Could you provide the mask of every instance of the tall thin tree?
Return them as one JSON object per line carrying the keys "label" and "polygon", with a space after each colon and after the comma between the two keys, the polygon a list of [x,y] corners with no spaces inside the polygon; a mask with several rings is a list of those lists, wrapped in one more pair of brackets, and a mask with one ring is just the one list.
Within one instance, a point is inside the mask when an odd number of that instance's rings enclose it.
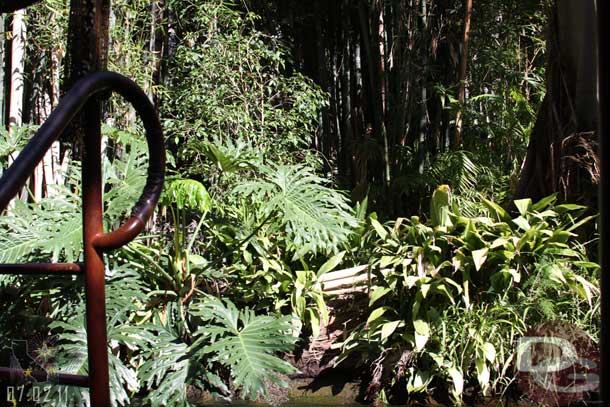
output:
{"label": "tall thin tree", "polygon": [[467,74],[468,52],[470,38],[471,20],[473,8],[473,0],[465,0],[464,26],[463,30],[462,45],[458,82],[458,99],[460,107],[457,113],[455,124],[456,128],[455,133],[454,148],[459,149],[462,144],[463,112],[464,106],[466,99],[466,84]]}

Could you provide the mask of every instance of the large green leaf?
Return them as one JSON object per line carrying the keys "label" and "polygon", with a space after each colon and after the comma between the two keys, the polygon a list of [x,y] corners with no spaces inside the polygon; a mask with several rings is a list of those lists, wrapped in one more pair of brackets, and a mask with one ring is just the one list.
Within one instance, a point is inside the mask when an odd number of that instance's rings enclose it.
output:
{"label": "large green leaf", "polygon": [[204,301],[192,306],[192,313],[199,316],[210,324],[202,326],[196,333],[200,340],[209,340],[209,344],[197,351],[198,356],[202,358],[210,358],[230,368],[232,373],[235,387],[241,388],[242,397],[254,399],[259,395],[266,395],[265,379],[285,386],[278,378],[276,374],[289,374],[297,371],[293,366],[276,356],[275,353],[292,351],[296,339],[291,334],[290,317],[258,316],[253,311],[247,309],[240,312],[233,303],[228,300],[224,302],[214,297],[207,297]]}
{"label": "large green leaf", "polygon": [[183,209],[187,208],[201,212],[205,212],[211,209],[211,199],[205,186],[198,181],[190,179],[178,179],[170,182],[166,187],[161,199],[161,203],[164,205],[175,205],[179,209]]}
{"label": "large green leaf", "polygon": [[311,168],[301,165],[265,165],[260,167],[261,178],[243,183],[235,188],[234,192],[250,198],[253,204],[259,205],[265,217],[271,217],[284,228],[291,243],[296,250],[295,258],[308,252],[319,253],[326,253],[336,252],[341,245],[346,243],[354,228],[359,225],[345,195],[326,186],[327,181],[315,174]]}
{"label": "large green leaf", "polygon": [[164,326],[158,325],[153,328],[156,332],[155,338],[146,355],[146,361],[139,370],[139,376],[144,384],[151,390],[146,399],[152,407],[163,406],[188,406],[186,387],[188,383],[190,361],[188,357],[188,345],[175,335],[171,330]]}

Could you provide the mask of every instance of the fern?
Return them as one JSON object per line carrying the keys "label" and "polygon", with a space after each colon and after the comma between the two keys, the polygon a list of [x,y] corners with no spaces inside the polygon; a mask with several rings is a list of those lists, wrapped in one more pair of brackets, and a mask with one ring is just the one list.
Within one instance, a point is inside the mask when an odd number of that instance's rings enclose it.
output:
{"label": "fern", "polygon": [[[203,302],[193,305],[192,314],[212,324],[199,328],[195,335],[198,339],[193,345],[194,353],[200,358],[219,363],[231,369],[235,387],[240,388],[242,397],[254,399],[259,395],[266,396],[266,380],[285,386],[285,383],[278,379],[277,375],[295,373],[296,369],[285,361],[275,356],[274,353],[292,351],[296,339],[290,335],[291,328],[290,317],[256,316],[252,310],[246,309],[240,312],[230,300],[224,302],[219,299],[208,296]],[[200,343],[209,343],[199,349]]]}
{"label": "fern", "polygon": [[429,167],[425,172],[424,176],[429,177],[436,185],[447,184],[451,187],[454,193],[461,193],[468,190],[476,189],[478,179],[484,169],[473,162],[468,151],[455,151],[442,154],[436,157]]}

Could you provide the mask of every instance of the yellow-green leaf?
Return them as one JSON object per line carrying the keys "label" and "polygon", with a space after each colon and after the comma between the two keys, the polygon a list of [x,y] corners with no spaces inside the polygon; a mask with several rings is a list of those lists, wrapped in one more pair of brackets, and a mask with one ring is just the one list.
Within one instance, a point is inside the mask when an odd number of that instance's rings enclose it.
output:
{"label": "yellow-green leaf", "polygon": [[381,307],[372,311],[368,318],[366,323],[369,324],[372,322],[373,322],[384,314],[388,309],[388,307]]}
{"label": "yellow-green leaf", "polygon": [[494,363],[496,356],[496,352],[495,348],[492,343],[486,342],[483,346],[483,352],[485,356],[485,357],[490,363]]}
{"label": "yellow-green leaf", "polygon": [[310,323],[312,331],[312,335],[314,339],[318,337],[320,333],[320,319],[318,313],[313,309],[308,309],[310,318]]}
{"label": "yellow-green leaf", "polygon": [[420,351],[424,348],[428,340],[430,335],[430,331],[428,323],[421,319],[413,321],[413,323],[415,330],[415,341],[417,350]]}
{"label": "yellow-green leaf", "polygon": [[381,268],[385,268],[389,265],[393,263],[395,261],[395,257],[393,256],[382,256],[379,266]]}
{"label": "yellow-green leaf", "polygon": [[379,287],[379,286],[374,288],[370,296],[369,305],[370,306],[372,305],[381,298],[391,291],[391,288],[387,287]]}
{"label": "yellow-green leaf", "polygon": [[526,214],[529,208],[531,207],[532,201],[531,199],[527,198],[528,199],[515,200],[514,203],[517,208],[519,212],[522,216]]}
{"label": "yellow-green leaf", "polygon": [[475,268],[478,272],[486,260],[489,249],[488,248],[484,248],[482,249],[473,251],[472,254],[473,259],[475,267]]}
{"label": "yellow-green leaf", "polygon": [[464,382],[462,373],[457,369],[454,367],[452,367],[448,369],[448,373],[449,373],[452,379],[454,386],[454,390],[457,395],[461,395],[463,391],[463,386]]}
{"label": "yellow-green leaf", "polygon": [[382,341],[389,337],[396,329],[402,321],[398,320],[397,321],[393,321],[383,324],[381,328],[381,339]]}
{"label": "yellow-green leaf", "polygon": [[383,225],[375,219],[371,218],[370,217],[371,225],[373,226],[377,233],[381,238],[381,239],[385,240],[388,234]]}
{"label": "yellow-green leaf", "polygon": [[320,277],[326,273],[332,270],[340,264],[344,257],[346,253],[347,252],[343,251],[333,256],[321,266],[317,273],[317,277]]}
{"label": "yellow-green leaf", "polygon": [[484,358],[479,358],[477,357],[475,361],[478,382],[485,391],[489,382],[490,376],[490,372],[488,368]]}

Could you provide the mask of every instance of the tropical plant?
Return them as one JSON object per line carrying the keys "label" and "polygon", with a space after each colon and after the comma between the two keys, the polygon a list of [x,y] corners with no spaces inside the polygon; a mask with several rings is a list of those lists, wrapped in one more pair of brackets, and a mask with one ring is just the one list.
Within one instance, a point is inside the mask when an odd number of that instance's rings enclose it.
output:
{"label": "tropical plant", "polygon": [[[596,274],[600,266],[587,260],[586,250],[577,242],[575,231],[594,217],[583,217],[586,208],[574,205],[554,205],[557,196],[551,196],[534,204],[529,200],[514,201],[520,213],[514,218],[493,202],[484,200],[493,216],[473,218],[462,216],[456,204],[449,213],[451,223],[444,227],[432,227],[421,222],[418,217],[401,218],[385,226],[371,216],[372,233],[376,238],[371,261],[372,267],[368,319],[353,330],[343,344],[340,361],[355,353],[372,365],[371,371],[376,371],[369,390],[378,390],[402,383],[410,392],[425,391],[433,378],[449,378],[453,383],[453,394],[459,400],[466,382],[475,382],[484,393],[504,391],[510,382],[509,378],[513,340],[529,326],[560,315],[563,320],[571,321],[584,328],[593,338],[598,329],[589,315],[598,312]],[[538,307],[538,301],[545,299],[553,305]],[[388,367],[386,359],[402,361]],[[387,370],[400,373],[393,376]]]}
{"label": "tropical plant", "polygon": [[[260,228],[272,219],[286,233],[288,250],[294,253],[295,259],[309,253],[322,253],[327,254],[335,252],[348,241],[349,236],[358,223],[345,196],[327,186],[327,181],[314,173],[311,168],[300,165],[289,166],[281,165],[264,165],[259,168],[261,178],[245,182],[237,186],[233,191],[260,205],[260,212],[264,218],[258,227]],[[244,242],[257,232],[256,228],[249,236],[245,238]]]}
{"label": "tropical plant", "polygon": [[218,0],[185,4],[181,1],[174,0],[167,3],[169,8],[181,22],[181,29],[174,38],[175,47],[168,61],[169,80],[161,114],[165,117],[164,126],[169,137],[171,148],[175,150],[181,170],[185,176],[196,178],[213,176],[218,171],[215,165],[209,165],[209,149],[200,147],[202,142],[212,142],[218,146],[237,144],[249,155],[281,163],[297,163],[307,156],[320,109],[326,103],[324,94],[311,80],[300,74],[286,75],[284,70],[287,54],[279,38],[264,33],[254,28],[257,17],[254,13],[242,13],[228,2]]}
{"label": "tropical plant", "polygon": [[[138,355],[138,350],[153,339],[152,332],[144,327],[135,327],[131,325],[134,315],[146,301],[146,288],[142,285],[140,276],[125,266],[118,266],[114,261],[110,268],[106,302],[108,319],[107,324],[109,343],[109,363],[111,398],[114,405],[124,406],[130,404],[131,396],[140,389],[140,382],[137,376],[138,363],[142,360]],[[41,405],[56,405],[60,403],[67,406],[90,406],[89,389],[53,384],[52,375],[56,372],[84,375],[88,374],[87,349],[87,341],[85,325],[84,298],[74,303],[65,300],[71,298],[58,295],[54,304],[54,321],[49,324],[50,334],[58,338],[53,347],[53,356],[47,371],[51,376],[51,381],[42,384],[45,398]]]}
{"label": "tropical plant", "polygon": [[[46,197],[35,203],[16,202],[14,210],[9,214],[0,218],[0,228],[4,231],[0,237],[0,262],[11,263],[22,261],[60,261],[73,262],[80,259],[82,248],[81,196],[77,193],[80,182],[80,164],[73,161],[68,169],[65,185],[49,185],[52,192]],[[134,134],[104,126],[104,134],[115,143],[115,158],[111,160],[112,154],[105,155],[103,162],[104,183],[109,186],[108,192],[104,194],[104,222],[107,229],[116,227],[131,208],[140,194],[146,179],[145,165],[146,155],[146,143]]]}
{"label": "tropical plant", "polygon": [[194,316],[200,317],[205,325],[194,333],[201,338],[192,343],[194,348],[198,348],[201,356],[205,356],[208,363],[216,362],[230,369],[234,386],[240,389],[241,396],[253,399],[266,393],[266,380],[285,386],[287,384],[277,375],[294,373],[298,371],[287,362],[273,355],[280,352],[288,352],[292,350],[296,340],[291,334],[290,317],[258,316],[251,309],[238,310],[232,302],[227,300],[223,301],[213,297],[207,297],[192,312]]}
{"label": "tropical plant", "polygon": [[[155,334],[155,339],[151,341],[144,354],[145,361],[139,372],[142,381],[151,391],[145,398],[152,406],[175,405],[190,405],[187,398],[187,384],[211,390],[218,396],[229,399],[233,396],[232,391],[237,391],[240,397],[255,399],[260,396],[265,397],[267,393],[267,381],[286,386],[279,375],[297,372],[291,365],[274,355],[278,352],[286,352],[292,350],[295,340],[290,333],[291,329],[289,318],[270,315],[258,316],[250,309],[238,310],[230,300],[223,301],[211,296],[204,296],[189,307],[188,337],[176,327],[180,326],[171,320],[177,317],[170,313],[150,328]],[[177,304],[171,308],[178,310],[181,305]],[[229,387],[229,377],[222,377],[228,373],[231,379]]]}

